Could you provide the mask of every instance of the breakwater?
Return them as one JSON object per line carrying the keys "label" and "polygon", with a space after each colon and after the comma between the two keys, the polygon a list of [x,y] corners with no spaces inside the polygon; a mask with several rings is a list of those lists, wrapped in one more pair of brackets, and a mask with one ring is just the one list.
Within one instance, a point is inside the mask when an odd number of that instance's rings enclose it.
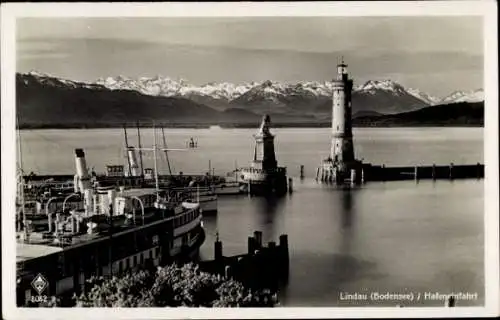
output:
{"label": "breakwater", "polygon": [[279,286],[288,282],[289,268],[289,260],[288,237],[286,234],[280,235],[278,243],[272,241],[266,244],[262,244],[262,232],[256,230],[253,236],[248,237],[247,253],[233,256],[224,256],[223,251],[223,243],[217,238],[214,244],[214,260],[199,261],[200,269],[209,273],[218,274],[227,278],[232,278],[251,288],[260,289],[266,288],[276,290]]}
{"label": "breakwater", "polygon": [[364,181],[391,181],[402,180],[441,179],[459,179],[484,178],[484,165],[479,163],[472,165],[455,165],[451,163],[448,165],[437,165],[415,166],[410,166],[392,167],[381,165],[363,164],[362,169],[362,173]]}

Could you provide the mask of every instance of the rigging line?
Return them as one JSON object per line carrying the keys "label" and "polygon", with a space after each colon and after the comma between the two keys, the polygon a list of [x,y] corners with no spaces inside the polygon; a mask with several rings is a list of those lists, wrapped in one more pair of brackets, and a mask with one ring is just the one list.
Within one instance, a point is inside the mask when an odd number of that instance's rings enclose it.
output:
{"label": "rigging line", "polygon": [[[22,211],[23,227],[23,228],[25,239],[27,239],[27,225],[25,208],[24,189],[24,181],[23,164],[22,155],[21,140],[21,136],[18,118],[16,116],[17,127],[18,153],[18,169],[20,177],[20,190],[21,210],[19,213],[20,215]],[[19,232],[20,230],[20,219],[17,220],[19,220],[18,224]]]}
{"label": "rigging line", "polygon": [[166,149],[168,148],[167,145],[164,131],[164,127],[162,125],[162,131],[163,141],[163,145],[165,149],[166,150],[164,150],[167,163],[169,172],[169,175],[172,175],[172,172],[170,164],[168,155],[168,151]]}
{"label": "rigging line", "polygon": [[127,133],[126,129],[126,125],[125,124],[123,125],[125,141],[126,151],[126,156],[128,165],[129,177],[133,176],[132,175],[131,166],[131,160],[129,156],[129,147]]}
{"label": "rigging line", "polygon": [[141,177],[144,177],[144,171],[143,160],[141,140],[140,130],[139,126],[139,122],[137,122],[137,133],[138,137],[139,153],[140,159],[141,173]]}

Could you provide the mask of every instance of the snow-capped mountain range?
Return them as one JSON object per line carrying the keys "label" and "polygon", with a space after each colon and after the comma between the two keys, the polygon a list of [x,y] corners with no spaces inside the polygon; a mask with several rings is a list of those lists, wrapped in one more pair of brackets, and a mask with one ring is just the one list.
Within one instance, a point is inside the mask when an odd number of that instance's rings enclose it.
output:
{"label": "snow-capped mountain range", "polygon": [[[173,79],[165,76],[130,78],[122,76],[102,78],[90,83],[83,83],[59,78],[31,70],[28,74],[38,79],[42,83],[56,85],[64,85],[69,87],[104,88],[112,90],[133,90],[146,95],[172,97],[183,97],[205,103],[204,99],[226,103],[239,100],[253,91],[252,100],[256,97],[264,98],[272,102],[278,102],[284,98],[302,96],[310,99],[319,98],[329,98],[332,94],[332,82],[305,81],[294,83],[281,82],[268,80],[260,82],[253,82],[238,84],[223,82],[218,83],[214,82],[201,85],[195,85],[184,79]],[[435,97],[417,89],[404,87],[398,83],[391,80],[370,80],[353,88],[353,94],[376,95],[382,92],[397,97],[406,96],[412,96],[426,105],[446,104],[460,102],[477,102],[484,101],[484,89],[469,91],[456,91],[443,98]]]}
{"label": "snow-capped mountain range", "polygon": [[[264,91],[270,94],[276,95],[297,92],[319,96],[331,96],[332,90],[332,82],[307,81],[295,83],[289,83],[273,81],[252,82],[240,84],[236,84],[224,82],[220,83],[210,83],[199,86],[191,84],[186,80],[182,79],[175,80],[167,77],[157,76],[153,78],[147,78],[143,77],[134,79],[118,76],[98,79],[95,83],[103,86],[112,90],[120,89],[135,90],[147,95],[176,96],[203,95],[218,99],[222,99],[230,101],[235,99],[247,92],[251,89],[264,84]],[[363,84],[354,87],[352,91],[357,92],[362,91],[366,93],[373,94],[380,90],[384,91],[391,92],[395,95],[409,94],[417,98],[430,105],[445,103],[462,102],[476,102],[484,100],[484,93],[482,89],[471,91],[457,91],[444,98],[438,98],[413,88],[405,88],[401,85],[391,80],[370,80]]]}
{"label": "snow-capped mountain range", "polygon": [[[86,83],[64,79],[37,72],[16,75],[16,92],[19,117],[22,124],[29,127],[48,127],[115,126],[130,122],[155,120],[172,125],[201,124],[245,124],[258,122],[263,114],[270,114],[274,123],[305,125],[331,122],[332,113],[332,83],[309,81],[290,83],[271,81],[254,82],[243,84],[221,83],[211,83],[200,86],[194,85],[185,80],[162,77],[130,79],[123,76],[103,79],[90,83]],[[482,90],[467,92],[456,92],[443,99],[436,98],[415,89],[408,89],[391,80],[371,80],[355,87],[352,94],[352,111],[354,120],[364,119],[364,125],[385,125],[393,123],[399,125],[434,124],[445,125],[482,124],[484,94]],[[458,104],[453,102],[480,102]]]}

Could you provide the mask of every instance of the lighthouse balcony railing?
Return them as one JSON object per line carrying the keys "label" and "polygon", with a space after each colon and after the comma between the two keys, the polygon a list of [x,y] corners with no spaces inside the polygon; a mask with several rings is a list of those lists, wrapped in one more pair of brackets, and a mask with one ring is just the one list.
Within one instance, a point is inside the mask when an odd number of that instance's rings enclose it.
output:
{"label": "lighthouse balcony railing", "polygon": [[265,170],[266,169],[255,168],[250,167],[246,168],[241,168],[242,171],[245,171],[251,173],[271,173],[286,174],[286,167],[278,167]]}

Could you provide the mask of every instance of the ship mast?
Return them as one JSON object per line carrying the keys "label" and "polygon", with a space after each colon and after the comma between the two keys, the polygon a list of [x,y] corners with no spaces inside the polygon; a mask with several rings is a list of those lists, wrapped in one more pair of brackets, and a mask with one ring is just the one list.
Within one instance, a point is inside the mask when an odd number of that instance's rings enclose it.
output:
{"label": "ship mast", "polygon": [[139,126],[139,122],[137,122],[137,131],[138,139],[139,155],[140,159],[141,173],[141,177],[144,178],[144,171],[143,162],[142,151],[141,138]]}
{"label": "ship mast", "polygon": [[125,123],[123,127],[124,131],[125,142],[126,150],[126,154],[128,165],[129,177],[132,177],[132,171],[130,157],[128,155],[129,146],[128,142],[128,138],[127,133],[126,126]]}
{"label": "ship mast", "polygon": [[172,175],[171,167],[170,164],[168,156],[167,146],[166,141],[164,130],[164,127],[160,128],[162,129],[163,145],[166,158],[169,172],[170,175]]}
{"label": "ship mast", "polygon": [[[21,139],[19,122],[16,116],[17,127],[18,143],[18,175],[20,177],[19,186],[19,195],[21,203],[21,207],[18,215],[22,214],[23,218],[23,225],[24,239],[27,239],[27,225],[25,207],[24,186],[24,182],[23,165],[22,156]],[[20,231],[20,220],[18,217],[18,231]]]}
{"label": "ship mast", "polygon": [[157,149],[156,134],[156,130],[154,122],[153,123],[153,136],[154,143],[153,147],[154,165],[155,183],[157,198],[158,201],[159,195],[159,186],[158,175],[157,156]]}

